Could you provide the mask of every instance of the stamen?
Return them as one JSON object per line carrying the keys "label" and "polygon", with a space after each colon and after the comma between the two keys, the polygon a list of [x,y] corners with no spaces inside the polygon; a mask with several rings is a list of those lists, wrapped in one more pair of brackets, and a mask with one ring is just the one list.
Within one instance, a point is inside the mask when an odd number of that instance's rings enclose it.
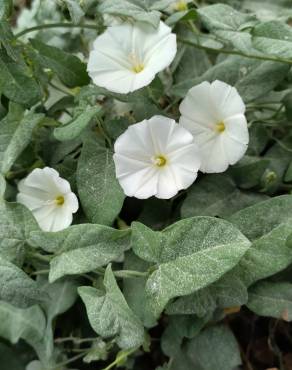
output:
{"label": "stamen", "polygon": [[57,196],[55,199],[55,203],[60,206],[64,204],[65,201],[63,196]]}
{"label": "stamen", "polygon": [[139,59],[135,53],[134,52],[130,54],[129,58],[132,65],[132,71],[138,74],[139,73],[144,70],[145,66],[144,65]]}
{"label": "stamen", "polygon": [[160,155],[159,156],[155,156],[153,159],[153,163],[158,167],[162,167],[166,165],[167,161],[167,160],[164,156]]}
{"label": "stamen", "polygon": [[136,64],[138,65],[134,65],[132,69],[135,73],[139,73],[144,70],[144,65],[142,64]]}
{"label": "stamen", "polygon": [[215,128],[217,132],[221,133],[225,131],[225,125],[223,121],[220,122],[216,124],[216,128]]}

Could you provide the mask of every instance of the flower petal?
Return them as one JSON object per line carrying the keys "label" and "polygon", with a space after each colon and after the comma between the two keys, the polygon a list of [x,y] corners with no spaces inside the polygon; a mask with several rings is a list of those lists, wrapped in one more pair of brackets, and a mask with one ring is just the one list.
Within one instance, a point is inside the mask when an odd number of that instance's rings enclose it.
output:
{"label": "flower petal", "polygon": [[246,119],[244,115],[237,115],[224,120],[225,127],[225,131],[228,136],[234,140],[244,144],[248,144],[249,140],[249,136]]}
{"label": "flower petal", "polygon": [[212,82],[210,90],[210,96],[216,109],[219,120],[224,120],[229,117],[235,115],[240,114],[244,114],[245,110],[245,105],[242,99],[238,93],[235,87],[233,87],[221,81],[217,80]]}

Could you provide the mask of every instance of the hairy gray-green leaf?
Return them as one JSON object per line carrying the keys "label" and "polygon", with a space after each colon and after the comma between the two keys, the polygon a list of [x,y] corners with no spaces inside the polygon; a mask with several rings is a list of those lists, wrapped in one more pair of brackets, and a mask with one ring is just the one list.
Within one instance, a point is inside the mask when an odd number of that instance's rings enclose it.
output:
{"label": "hairy gray-green leaf", "polygon": [[21,265],[23,262],[25,251],[25,245],[29,236],[29,232],[33,230],[40,230],[30,211],[21,204],[13,203],[9,203],[2,200],[0,202],[0,255],[9,260]]}
{"label": "hairy gray-green leaf", "polygon": [[181,210],[181,214],[183,218],[195,216],[214,216],[227,217],[241,209],[266,199],[266,196],[260,194],[243,192],[239,190],[228,176],[219,174],[220,175],[208,175],[200,181],[192,186],[188,192],[187,198],[184,201]]}
{"label": "hairy gray-green leaf", "polygon": [[[4,301],[0,301],[0,319],[1,323],[0,328],[0,336],[8,340],[15,345],[20,339],[26,340],[25,341],[34,348],[40,358],[44,359],[44,349],[43,340],[45,332],[46,322],[45,316],[39,306],[34,306],[24,309],[18,308]],[[45,365],[49,365],[47,362]]]}
{"label": "hairy gray-green leaf", "polygon": [[291,27],[286,24],[286,23],[275,20],[261,23],[253,29],[252,33],[253,37],[253,43],[254,47],[263,52],[267,54],[271,54],[279,57],[290,58],[292,57],[292,34]]}
{"label": "hairy gray-green leaf", "polygon": [[[131,279],[124,279],[123,286],[123,292],[129,306],[133,311],[140,319],[145,327],[151,327],[155,326],[156,322],[155,318],[151,312],[149,305],[149,301],[146,296],[145,291],[145,286],[147,278],[141,278]],[[125,255],[124,269],[127,270],[141,271],[144,272],[150,267],[150,264],[137,257],[135,254],[130,251]]]}
{"label": "hairy gray-green leaf", "polygon": [[220,39],[231,43],[235,48],[247,53],[256,54],[261,54],[254,50],[252,46],[251,37],[250,33],[244,30],[252,26],[257,22],[255,17],[250,15],[239,12],[227,5],[220,4],[216,4],[205,7],[199,8],[198,13],[205,26]]}
{"label": "hairy gray-green leaf", "polygon": [[132,227],[132,246],[135,253],[144,260],[158,263],[157,269],[152,273],[147,282],[146,289],[150,299],[153,312],[157,315],[161,312],[169,300],[174,297],[188,295],[211,284],[236,265],[249,248],[250,243],[239,230],[233,227],[230,223],[212,217],[195,217],[177,222],[161,232],[155,232],[138,223],[134,223]]}
{"label": "hairy gray-green leaf", "polygon": [[[15,161],[18,157],[23,151],[29,143],[31,139],[32,133],[35,127],[40,123],[44,116],[43,114],[39,114],[31,112],[23,116],[24,117],[19,121],[14,121],[12,127],[6,128],[5,126],[7,123],[4,118],[0,123],[0,139],[2,139],[0,143],[0,155],[1,171],[4,175],[8,170],[9,171]],[[6,133],[8,129],[10,131],[8,135]]]}
{"label": "hairy gray-green leaf", "polygon": [[41,98],[41,94],[39,86],[31,74],[27,66],[23,64],[15,62],[5,54],[5,52],[0,49],[0,91],[8,98],[17,103],[22,104],[26,106],[30,106],[34,104]]}
{"label": "hairy gray-green leaf", "polygon": [[258,315],[263,316],[273,317],[278,319],[282,319],[286,321],[292,321],[292,284],[285,282],[268,282],[262,281],[251,287],[249,291],[249,301],[248,299],[247,307]]}
{"label": "hairy gray-green leaf", "polygon": [[54,344],[53,321],[55,317],[65,312],[73,305],[76,300],[77,296],[77,289],[78,283],[76,280],[65,278],[51,284],[47,280],[47,276],[41,276],[38,280],[38,284],[40,288],[48,294],[48,299],[41,304],[46,314],[47,319],[45,333],[43,340],[45,349],[45,354],[46,358],[50,359],[53,357],[54,349]]}
{"label": "hairy gray-green leaf", "polygon": [[78,24],[80,22],[82,18],[85,14],[83,10],[79,4],[81,2],[77,0],[63,0],[67,6],[68,10],[69,10],[70,16],[73,22],[74,23]]}
{"label": "hairy gray-green leaf", "polygon": [[85,286],[78,289],[79,294],[86,306],[88,317],[92,327],[96,332],[98,334],[105,338],[115,337],[117,343],[120,347],[125,349],[138,347],[144,342],[144,331],[142,323],[140,321],[129,307],[117,284],[110,266],[110,264],[106,271],[104,279],[105,293],[91,287]]}
{"label": "hairy gray-green leaf", "polygon": [[216,4],[214,5],[206,6],[198,9],[198,13],[200,17],[206,26],[211,30],[219,30],[217,29],[226,30],[232,30],[234,31],[243,29],[248,26],[254,23],[256,17],[246,14],[237,11],[233,8],[227,5],[221,4]]}
{"label": "hairy gray-green leaf", "polygon": [[84,140],[81,156],[78,161],[77,176],[77,186],[82,206],[87,216],[93,223],[111,225],[121,210],[125,196],[115,176],[115,168],[113,160],[113,153],[108,149],[102,146],[95,138],[93,134]]}
{"label": "hairy gray-green leaf", "polygon": [[121,231],[103,225],[83,224],[73,226],[61,231],[53,233],[47,232],[32,232],[30,235],[29,244],[36,247],[39,247],[49,252],[54,252],[55,256],[50,263],[50,272],[49,277],[50,283],[65,275],[84,273],[105,265],[121,256],[123,252],[129,248],[128,230]]}
{"label": "hairy gray-green leaf", "polygon": [[0,257],[0,300],[6,301],[16,306],[23,308],[27,307],[40,302],[45,299],[45,296],[38,287],[35,281],[33,280],[27,275],[22,270],[12,263]]}
{"label": "hairy gray-green leaf", "polygon": [[292,195],[282,195],[256,204],[240,211],[231,216],[229,220],[239,228],[243,234],[253,241],[252,245],[240,262],[235,268],[226,275],[226,279],[232,280],[236,275],[247,287],[259,280],[272,275],[286,268],[292,261],[292,246],[287,244],[287,237],[291,234],[292,222]]}
{"label": "hairy gray-green leaf", "polygon": [[13,4],[12,0],[0,0],[0,21],[5,20],[9,17],[11,13],[13,8]]}
{"label": "hairy gray-green leaf", "polygon": [[221,309],[230,307],[241,306],[247,303],[248,297],[247,289],[243,282],[235,275],[231,279],[227,274],[211,285],[196,292],[190,295],[184,296],[179,298],[167,306],[166,312],[171,315],[186,314],[186,315],[195,314],[199,317],[203,317],[208,314],[212,314],[216,308],[221,308]]}
{"label": "hairy gray-green leaf", "polygon": [[34,48],[38,53],[40,63],[46,68],[50,68],[54,72],[55,72],[62,82],[69,87],[83,86],[89,83],[89,79],[88,75],[86,71],[86,65],[77,57],[69,53],[63,51],[55,47],[47,45],[36,39],[31,39],[30,42]]}
{"label": "hairy gray-green leaf", "polygon": [[[0,23],[0,47],[4,47],[6,51],[6,52],[16,63],[18,58],[21,58],[21,54],[20,54],[18,49],[12,46],[15,42],[13,34],[11,30],[10,25],[7,21],[3,20]],[[0,18],[1,20],[1,16],[0,14]]]}
{"label": "hairy gray-green leaf", "polygon": [[63,141],[67,141],[72,140],[78,138],[83,131],[89,124],[93,118],[97,115],[101,113],[101,107],[102,106],[98,105],[97,106],[89,107],[85,110],[79,115],[67,124],[63,126],[59,127],[54,130],[54,135],[58,140]]}
{"label": "hairy gray-green leaf", "polygon": [[264,95],[269,92],[283,80],[289,71],[289,66],[285,64],[281,63],[266,61],[263,62],[238,56],[230,56],[207,70],[201,77],[187,80],[172,87],[171,93],[180,97],[184,97],[187,91],[193,86],[207,80],[208,81],[221,80],[231,85],[235,86],[245,102],[253,101],[255,99]]}
{"label": "hairy gray-green leaf", "polygon": [[186,349],[187,356],[190,358],[195,368],[206,370],[222,369],[227,370],[234,370],[237,366],[241,365],[241,358],[239,348],[236,340],[232,332],[225,326],[221,325],[219,326],[211,327],[206,329],[188,343]]}
{"label": "hairy gray-green leaf", "polygon": [[157,27],[159,23],[160,17],[160,13],[155,10],[148,10],[144,2],[140,0],[136,1],[130,0],[119,0],[118,2],[114,0],[105,0],[99,5],[98,9],[101,13],[114,15],[115,16],[130,17],[137,21],[145,22],[150,23],[153,27]]}

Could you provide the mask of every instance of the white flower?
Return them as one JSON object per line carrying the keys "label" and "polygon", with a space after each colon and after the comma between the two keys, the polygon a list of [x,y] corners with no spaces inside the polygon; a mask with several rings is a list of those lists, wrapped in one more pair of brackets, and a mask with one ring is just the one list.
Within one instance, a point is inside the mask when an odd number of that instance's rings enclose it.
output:
{"label": "white flower", "polygon": [[18,186],[19,192],[17,196],[17,202],[21,203],[31,210],[40,227],[45,231],[58,231],[67,228],[71,224],[73,219],[72,214],[78,211],[78,201],[76,196],[71,190],[69,182],[59,176],[59,173],[55,170],[48,167],[41,169],[35,169],[23,180],[19,182]]}
{"label": "white flower", "polygon": [[170,28],[161,21],[157,30],[147,23],[135,23],[137,24],[123,23],[122,25],[110,27],[101,35],[96,39],[93,45],[93,49],[90,53],[87,69],[90,76],[95,84],[117,93],[128,93],[141,88],[151,83],[157,73],[168,67],[174,58],[177,50],[176,43],[176,36],[172,33]]}
{"label": "white flower", "polygon": [[117,178],[126,195],[144,199],[154,196],[164,199],[168,199],[174,196],[179,190],[188,188],[195,181],[200,164],[197,147],[194,143],[193,136],[188,131],[171,119],[161,116],[155,116],[150,119],[140,122],[129,127],[117,140],[114,147],[115,151],[114,158]]}
{"label": "white flower", "polygon": [[180,111],[182,115],[179,122],[194,135],[194,139],[200,150],[202,164],[200,170],[209,173],[217,173],[222,172],[242,158],[247,149],[249,138],[247,123],[244,113],[245,111],[245,104],[235,88],[223,82],[217,80],[211,83],[204,82],[190,89],[180,106]]}

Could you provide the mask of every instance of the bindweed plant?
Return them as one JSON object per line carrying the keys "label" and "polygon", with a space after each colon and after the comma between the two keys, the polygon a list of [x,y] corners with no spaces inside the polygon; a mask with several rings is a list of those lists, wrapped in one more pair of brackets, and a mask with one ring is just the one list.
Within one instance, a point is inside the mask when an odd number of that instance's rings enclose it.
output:
{"label": "bindweed plant", "polygon": [[252,0],[201,1],[171,0],[0,0],[0,368],[4,370],[108,370],[116,368],[135,370],[254,370],[291,368],[292,264],[292,14],[290,1]]}

